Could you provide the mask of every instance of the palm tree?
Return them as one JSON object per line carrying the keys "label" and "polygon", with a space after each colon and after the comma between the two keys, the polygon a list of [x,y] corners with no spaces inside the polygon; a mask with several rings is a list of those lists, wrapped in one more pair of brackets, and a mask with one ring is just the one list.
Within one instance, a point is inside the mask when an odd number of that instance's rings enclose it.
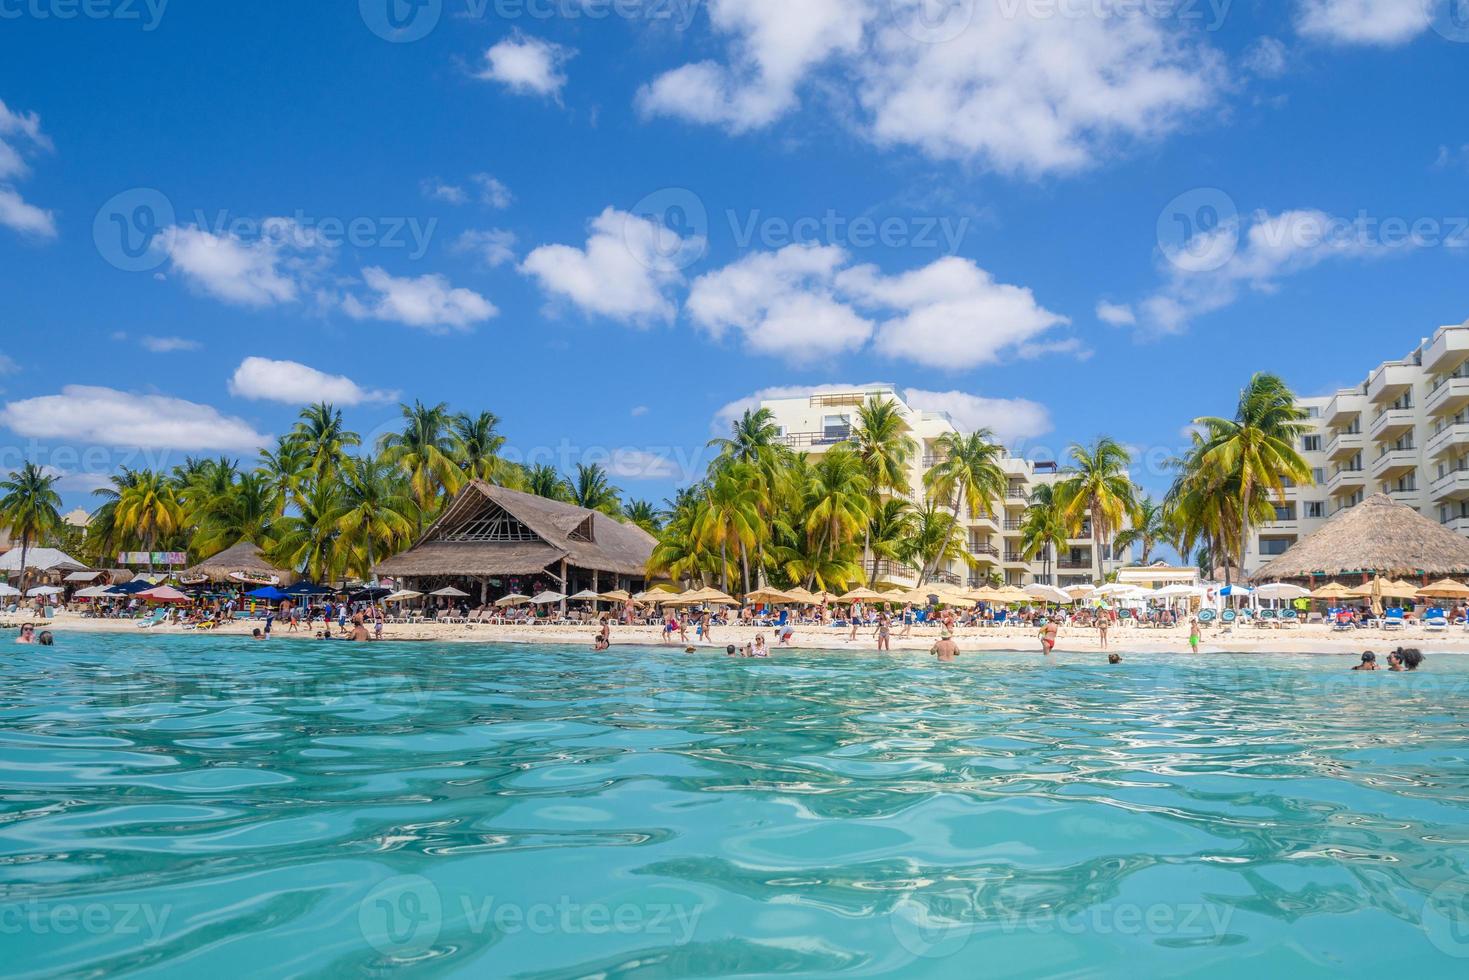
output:
{"label": "palm tree", "polygon": [[347,571],[370,580],[378,557],[394,553],[412,542],[417,524],[417,508],[396,467],[380,459],[359,458],[349,461],[342,471],[340,512],[336,524],[341,535]]}
{"label": "palm tree", "polygon": [[755,410],[746,410],[741,417],[731,424],[732,437],[712,439],[707,445],[711,448],[717,448],[721,457],[739,462],[764,464],[783,461],[789,458],[791,451],[781,440],[780,426],[775,422],[773,412],[766,407]]}
{"label": "palm tree", "polygon": [[[403,432],[386,434],[379,440],[383,460],[400,467],[408,478],[410,491],[417,506],[420,524],[437,510],[442,496],[457,493],[466,475],[455,462],[457,441],[450,432],[451,416],[446,402],[427,407],[416,399],[413,405],[401,404],[400,409],[403,420]],[[489,434],[493,435],[493,422]]]}
{"label": "palm tree", "polygon": [[311,463],[310,451],[304,440],[295,435],[279,437],[275,450],[261,449],[257,469],[269,482],[277,510],[277,517],[283,514],[288,505],[297,500],[308,475]]}
{"label": "palm tree", "polygon": [[7,480],[0,482],[0,522],[11,536],[19,538],[21,545],[20,591],[23,595],[26,591],[28,554],[32,542],[56,531],[61,525],[60,511],[61,499],[55,488],[58,477],[48,474],[33,462],[26,462],[19,471],[12,471]]}
{"label": "palm tree", "polygon": [[1070,535],[1065,516],[1056,495],[1054,485],[1040,484],[1032,490],[1030,500],[1021,522],[1022,554],[1027,561],[1034,561],[1038,555],[1042,558],[1045,579],[1048,584],[1055,584],[1052,576],[1053,560],[1067,544]]}
{"label": "palm tree", "polygon": [[921,563],[918,585],[923,585],[936,573],[941,565],[957,560],[963,560],[972,570],[980,564],[966,549],[963,529],[956,515],[940,508],[938,501],[930,499],[917,511],[911,549],[913,554]]}
{"label": "palm tree", "polygon": [[[872,507],[871,486],[861,459],[850,445],[836,445],[810,463],[809,481],[805,489],[805,531],[814,546],[810,551],[817,560],[813,568],[819,568],[823,560],[838,565],[844,563],[836,560],[844,547],[852,543],[857,533],[867,526]],[[812,571],[807,586],[818,576]],[[857,578],[862,578],[859,566]]]}
{"label": "palm tree", "polygon": [[[917,444],[908,433],[908,425],[896,400],[873,396],[859,407],[857,424],[849,436],[863,465],[870,484],[877,493],[890,492],[908,496],[909,469]],[[870,525],[864,529],[864,558],[870,550]],[[874,556],[872,582],[876,577],[877,562]]]}
{"label": "palm tree", "polygon": [[310,471],[319,480],[329,478],[339,467],[346,449],[360,445],[360,436],[346,428],[341,412],[328,403],[323,402],[304,408],[290,436],[300,443],[307,458]]}
{"label": "palm tree", "polygon": [[484,411],[474,415],[461,413],[451,419],[453,453],[452,457],[466,478],[499,485],[513,486],[520,484],[520,469],[499,456],[507,439],[497,431],[500,420],[493,412]]}
{"label": "palm tree", "polygon": [[640,499],[631,501],[625,506],[623,516],[625,521],[635,525],[652,534],[656,534],[660,528],[660,522],[657,509],[650,501]]}
{"label": "palm tree", "polygon": [[1140,549],[1138,565],[1147,565],[1155,548],[1169,538],[1171,532],[1165,508],[1146,496],[1139,502],[1131,517],[1131,526],[1118,532],[1114,539],[1115,547],[1120,550],[1136,546]]}
{"label": "palm tree", "polygon": [[576,477],[570,488],[571,502],[586,509],[599,511],[617,517],[621,509],[619,498],[620,490],[611,484],[604,469],[598,464],[582,464],[578,463]]}
{"label": "palm tree", "polygon": [[571,500],[571,488],[555,467],[549,464],[536,464],[528,468],[524,468],[522,483],[526,492],[548,499],[566,502]]}
{"label": "palm tree", "polygon": [[163,543],[178,540],[188,528],[188,519],[176,486],[168,477],[156,471],[142,470],[130,474],[131,480],[120,492],[115,509],[116,530],[125,540],[138,543],[142,550],[152,553]]}
{"label": "palm tree", "polygon": [[957,516],[960,503],[965,503],[972,515],[993,511],[995,502],[1003,498],[1008,481],[998,461],[1005,457],[1006,450],[995,441],[992,430],[982,429],[970,435],[946,433],[935,441],[935,451],[943,459],[925,473],[924,480],[930,494],[949,503]]}
{"label": "palm tree", "polygon": [[880,503],[869,522],[867,531],[868,549],[874,558],[867,582],[869,589],[876,586],[881,561],[906,562],[911,559],[911,544],[915,535],[916,523],[912,505],[901,499],[887,499]]}
{"label": "palm tree", "polygon": [[1127,516],[1136,510],[1135,489],[1128,474],[1131,456],[1123,446],[1109,437],[1101,437],[1090,446],[1075,444],[1071,446],[1069,475],[1057,485],[1063,515],[1071,533],[1076,536],[1090,520],[1095,583],[1103,582],[1102,548],[1114,531],[1120,529]]}
{"label": "palm tree", "polygon": [[1205,431],[1204,444],[1197,460],[1200,466],[1232,481],[1237,494],[1238,544],[1239,567],[1243,570],[1247,564],[1252,512],[1257,511],[1260,499],[1269,496],[1283,504],[1286,480],[1307,486],[1312,480],[1311,469],[1298,450],[1302,436],[1309,430],[1308,413],[1298,405],[1291,390],[1274,374],[1256,373],[1241,393],[1234,418],[1205,417],[1194,420]]}
{"label": "palm tree", "polygon": [[754,476],[755,465],[747,463],[732,463],[713,472],[708,480],[700,509],[694,525],[694,534],[712,551],[716,545],[720,552],[721,587],[728,590],[728,546],[733,541],[740,560],[744,593],[749,593],[750,585],[748,553],[763,534],[764,526],[760,516],[758,483]]}
{"label": "palm tree", "polygon": [[336,481],[314,481],[298,501],[297,512],[281,519],[278,538],[265,552],[271,562],[281,567],[303,570],[309,579],[320,582],[330,580],[341,565],[342,539],[341,519],[345,511],[342,484]]}
{"label": "palm tree", "polygon": [[242,540],[262,547],[269,542],[275,522],[280,517],[274,484],[264,472],[256,471],[244,475],[223,494],[210,498],[196,518],[196,527],[191,548],[198,560],[203,560]]}

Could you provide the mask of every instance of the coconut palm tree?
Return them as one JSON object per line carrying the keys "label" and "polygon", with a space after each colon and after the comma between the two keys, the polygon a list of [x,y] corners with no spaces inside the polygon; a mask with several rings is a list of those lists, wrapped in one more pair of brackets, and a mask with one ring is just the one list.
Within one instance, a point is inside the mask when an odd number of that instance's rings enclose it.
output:
{"label": "coconut palm tree", "polygon": [[59,511],[61,499],[55,488],[58,477],[48,474],[33,462],[26,462],[19,471],[12,471],[7,479],[0,482],[0,526],[4,527],[11,537],[19,539],[21,546],[20,591],[25,594],[27,582],[27,564],[31,544],[54,532],[62,525]]}
{"label": "coconut palm tree", "polygon": [[1261,373],[1254,375],[1241,393],[1234,418],[1204,417],[1194,420],[1204,431],[1204,443],[1197,458],[1198,465],[1232,481],[1237,496],[1238,554],[1241,570],[1247,566],[1252,518],[1262,498],[1271,498],[1283,504],[1286,480],[1307,486],[1312,480],[1312,470],[1299,451],[1302,436],[1309,430],[1308,413],[1298,405],[1290,388],[1276,375]]}
{"label": "coconut palm tree", "polygon": [[397,467],[380,459],[358,458],[349,461],[342,469],[339,515],[336,522],[340,533],[347,572],[355,574],[366,580],[371,579],[378,557],[389,555],[411,544],[418,524],[417,506]]}
{"label": "coconut palm tree", "polygon": [[[846,546],[852,544],[869,520],[872,508],[872,488],[861,459],[850,445],[842,444],[831,448],[810,463],[808,484],[805,489],[804,529],[814,546],[811,553],[818,558],[813,567],[820,567],[823,560],[833,563]],[[859,566],[857,580],[862,578]]]}
{"label": "coconut palm tree", "polygon": [[342,461],[346,449],[359,446],[362,438],[346,428],[342,413],[329,403],[322,402],[304,408],[290,435],[299,442],[308,461],[309,470],[317,480],[327,479],[336,472]]}
{"label": "coconut palm tree", "polygon": [[728,589],[729,545],[734,545],[741,566],[743,591],[748,594],[750,588],[749,553],[764,532],[759,506],[759,484],[755,465],[750,463],[732,463],[714,470],[707,482],[693,532],[711,552],[717,545],[720,554],[721,588]]}
{"label": "coconut palm tree", "polygon": [[1057,493],[1061,501],[1062,512],[1071,534],[1077,535],[1090,520],[1095,583],[1103,582],[1103,547],[1122,526],[1128,515],[1136,510],[1135,489],[1128,474],[1131,456],[1122,445],[1109,437],[1101,437],[1090,446],[1075,444],[1071,446],[1069,475],[1057,484]]}
{"label": "coconut palm tree", "polygon": [[1056,495],[1054,485],[1041,484],[1033,488],[1030,500],[1021,522],[1022,554],[1027,561],[1034,561],[1039,555],[1043,563],[1043,573],[1048,584],[1053,584],[1053,561],[1062,549],[1066,547],[1070,535],[1065,516]]}
{"label": "coconut palm tree", "polygon": [[992,512],[996,502],[1004,497],[1007,479],[999,461],[1005,457],[1006,450],[995,441],[992,430],[983,429],[968,435],[946,433],[935,441],[935,452],[943,459],[925,473],[924,480],[930,494],[949,504],[957,517],[960,504],[966,504],[971,514]]}
{"label": "coconut palm tree", "polygon": [[912,544],[916,528],[914,509],[907,501],[899,499],[885,499],[877,506],[868,525],[867,535],[868,547],[873,559],[867,582],[869,588],[874,588],[879,577],[879,569],[882,561],[906,563],[912,559]]}
{"label": "coconut palm tree", "polygon": [[[859,407],[856,425],[851,432],[850,440],[863,464],[869,482],[877,493],[890,492],[908,496],[909,468],[918,445],[908,433],[909,427],[896,400],[874,396]],[[863,552],[865,557],[870,551],[870,524],[864,530]],[[874,557],[873,563],[874,581],[877,563]]]}
{"label": "coconut palm tree", "polygon": [[201,505],[201,509],[191,514],[195,521],[195,530],[190,549],[198,560],[203,560],[242,540],[262,547],[270,541],[274,525],[280,515],[274,486],[269,476],[260,470],[242,475],[227,491],[214,495]]}
{"label": "coconut palm tree", "polygon": [[737,462],[765,464],[782,462],[790,456],[790,449],[781,440],[780,427],[775,421],[773,412],[767,408],[744,411],[740,418],[731,424],[731,437],[710,440],[708,447],[718,449],[720,456]]}
{"label": "coconut palm tree", "polygon": [[278,516],[284,513],[285,509],[298,498],[310,471],[311,455],[306,443],[295,435],[280,436],[274,450],[264,449],[260,451],[257,469],[270,484]]}
{"label": "coconut palm tree", "polygon": [[623,517],[626,522],[633,524],[652,534],[656,534],[660,528],[660,521],[658,511],[654,504],[649,501],[639,499],[628,502],[624,509]]}
{"label": "coconut palm tree", "polygon": [[620,513],[621,507],[619,498],[620,490],[611,484],[605,470],[598,464],[582,464],[578,463],[575,480],[570,485],[571,502],[586,509],[599,511],[615,517]]}
{"label": "coconut palm tree", "polygon": [[507,440],[498,432],[499,418],[492,412],[485,411],[474,415],[463,413],[454,416],[450,422],[452,433],[453,459],[466,478],[514,488],[521,482],[521,470],[499,455]]}
{"label": "coconut palm tree", "polygon": [[559,472],[551,464],[535,464],[532,466],[523,468],[522,484],[526,492],[548,499],[565,502],[569,502],[571,498],[571,488]]}
{"label": "coconut palm tree", "polygon": [[142,470],[130,474],[131,480],[120,492],[116,502],[114,518],[117,532],[127,541],[137,543],[143,550],[151,553],[164,544],[180,541],[188,527],[188,517],[179,496],[178,488],[170,478],[156,471]]}
{"label": "coconut palm tree", "polygon": [[921,586],[937,573],[940,566],[961,559],[971,570],[980,564],[965,548],[964,530],[956,515],[946,509],[941,509],[938,501],[929,499],[917,510],[911,547],[913,555],[922,563],[918,583]]}
{"label": "coconut palm tree", "polygon": [[1136,546],[1140,550],[1138,564],[1148,565],[1152,554],[1158,545],[1168,540],[1171,532],[1165,507],[1153,501],[1151,497],[1144,497],[1138,504],[1131,517],[1130,526],[1117,532],[1114,539],[1115,547],[1120,550]]}
{"label": "coconut palm tree", "polygon": [[281,519],[279,536],[264,552],[277,567],[300,569],[312,580],[320,582],[332,579],[342,564],[342,538],[341,519],[345,511],[342,484],[338,481],[318,481],[309,485],[299,501],[295,512]]}
{"label": "coconut palm tree", "polygon": [[403,426],[402,431],[385,435],[379,440],[383,461],[399,466],[407,477],[410,491],[417,506],[420,524],[436,512],[444,496],[457,493],[466,476],[455,461],[456,441],[451,432],[451,414],[445,402],[428,407],[416,399],[413,405],[400,404]]}

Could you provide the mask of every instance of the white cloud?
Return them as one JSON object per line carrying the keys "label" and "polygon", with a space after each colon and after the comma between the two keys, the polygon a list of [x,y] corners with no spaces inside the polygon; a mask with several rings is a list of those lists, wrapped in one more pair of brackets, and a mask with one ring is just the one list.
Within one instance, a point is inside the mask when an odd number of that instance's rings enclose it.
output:
{"label": "white cloud", "polygon": [[791,245],[776,252],[755,253],[696,279],[686,305],[693,323],[719,340],[729,328],[739,329],[751,350],[779,355],[796,362],[812,362],[864,347],[873,335],[878,353],[945,370],[959,370],[996,362],[1011,356],[1029,357],[1046,351],[1075,349],[1073,341],[1056,342],[1048,331],[1070,321],[1038,305],[1029,289],[995,282],[990,274],[965,258],[947,257],[910,272],[888,277],[872,265],[847,267],[848,253],[835,246]]}
{"label": "white cloud", "polygon": [[1433,167],[1438,170],[1457,169],[1463,169],[1469,172],[1469,144],[1464,144],[1456,148],[1446,145],[1440,145]]}
{"label": "white cloud", "polygon": [[648,406],[644,405],[639,405],[634,407],[633,407],[630,414],[634,417],[641,417],[647,415],[650,410]]}
{"label": "white cloud", "polygon": [[988,427],[1000,442],[1011,445],[1049,433],[1054,428],[1048,409],[1039,403],[1024,399],[986,398],[959,391],[936,392],[909,388],[904,395],[913,407],[925,411],[947,413],[961,432],[974,432]]}
{"label": "white cloud", "polygon": [[270,442],[270,437],[258,432],[242,419],[223,415],[210,406],[161,395],[141,395],[104,387],[68,385],[58,394],[10,402],[0,409],[0,423],[20,436],[109,446],[154,449],[245,451],[258,448]]}
{"label": "white cloud", "polygon": [[42,238],[55,238],[57,231],[53,213],[26,202],[12,182],[30,176],[32,168],[26,157],[53,149],[52,143],[42,130],[39,117],[35,112],[15,112],[0,100],[0,225],[26,235]]}
{"label": "white cloud", "polygon": [[0,353],[0,375],[18,372],[20,369],[18,363],[12,358],[4,353]]}
{"label": "white cloud", "polygon": [[1430,24],[1427,7],[1423,0],[1300,0],[1296,27],[1305,36],[1341,44],[1379,45],[1390,46],[1408,42],[1426,31]]}
{"label": "white cloud", "polygon": [[936,4],[931,0],[814,0],[796,5],[778,0],[710,0],[710,23],[729,39],[727,64],[703,60],[661,75],[638,93],[640,110],[743,131],[768,125],[799,106],[803,90],[849,91],[856,102],[855,126],[878,145],[915,147],[932,157],[977,161],[1002,171],[1035,174],[1075,171],[1093,164],[1124,142],[1162,138],[1215,102],[1228,81],[1221,56],[1196,38],[1206,33],[1171,27],[1161,18],[1109,9],[1098,16],[1075,4],[1066,9],[1029,10],[1028,5],[985,2]]}
{"label": "white cloud", "polygon": [[[1048,411],[1043,405],[1024,399],[986,398],[959,391],[932,391],[910,388],[900,392],[910,406],[921,411],[947,413],[961,432],[973,432],[983,428],[992,428],[998,440],[1008,445],[1045,434],[1052,430],[1052,421]],[[711,431],[717,435],[727,435],[731,425],[747,410],[755,409],[764,401],[826,393],[879,388],[878,383],[861,384],[788,385],[767,387],[722,406],[711,421]]]}
{"label": "white cloud", "polygon": [[1247,224],[1236,218],[1226,222],[1210,233],[1202,234],[1160,261],[1165,280],[1159,289],[1136,305],[1139,330],[1146,335],[1179,333],[1187,329],[1193,319],[1222,309],[1234,303],[1244,289],[1269,294],[1280,288],[1280,281],[1331,260],[1358,260],[1391,255],[1423,244],[1410,236],[1400,240],[1388,238],[1385,224],[1378,238],[1356,222],[1338,219],[1318,210],[1295,210],[1273,215],[1258,211]]}
{"label": "white cloud", "polygon": [[310,230],[287,218],[270,218],[262,222],[262,235],[248,239],[229,231],[218,235],[197,227],[171,226],[155,238],[153,247],[161,249],[170,259],[170,268],[198,289],[225,302],[252,307],[263,307],[294,302],[300,297],[302,280],[320,264],[315,254],[326,248]]}
{"label": "white cloud", "polygon": [[389,402],[397,399],[398,392],[364,389],[345,376],[328,374],[297,362],[250,356],[242,361],[229,382],[228,389],[233,396],[255,400],[266,400],[296,405],[324,401],[339,405],[352,406],[368,402]]}
{"label": "white cloud", "polygon": [[585,312],[633,324],[673,320],[677,307],[669,293],[684,281],[678,258],[694,249],[703,251],[702,237],[683,238],[660,224],[610,207],[590,222],[590,233],[584,250],[560,244],[537,247],[520,264],[520,272],[535,277],[545,291],[569,301]]}
{"label": "white cloud", "polygon": [[1113,326],[1128,326],[1135,325],[1137,321],[1135,312],[1129,304],[1115,304],[1104,300],[1099,302],[1096,307],[1096,315],[1099,320]]}
{"label": "white cloud", "polygon": [[846,251],[836,246],[790,245],[776,252],[754,253],[694,281],[686,304],[693,322],[717,340],[731,327],[740,330],[750,348],[761,353],[780,354],[797,363],[809,363],[863,347],[872,335],[873,323],[833,296],[837,271],[848,262]]}
{"label": "white cloud", "polygon": [[490,229],[485,231],[474,230],[464,231],[451,246],[451,251],[460,254],[475,254],[486,267],[493,268],[514,262],[517,258],[514,249],[518,237],[511,231],[500,229]]}
{"label": "white cloud", "polygon": [[472,290],[453,287],[443,275],[431,274],[415,277],[394,277],[378,266],[362,269],[362,275],[367,287],[377,294],[364,300],[349,294],[342,302],[343,311],[355,319],[377,319],[440,332],[447,328],[463,330],[498,315],[499,311],[489,300]]}
{"label": "white cloud", "polygon": [[673,461],[661,455],[641,450],[629,448],[613,450],[606,465],[607,472],[614,477],[624,479],[646,480],[675,478],[682,476],[679,466]]}
{"label": "white cloud", "polygon": [[425,178],[420,183],[420,191],[425,198],[460,206],[468,201],[468,196],[463,187],[446,183],[440,177]]}
{"label": "white cloud", "polygon": [[509,207],[514,202],[514,196],[505,184],[490,174],[484,173],[471,175],[471,179],[479,189],[479,198],[482,203],[492,208],[502,210]]}
{"label": "white cloud", "polygon": [[576,52],[563,46],[517,33],[491,47],[485,54],[485,67],[478,73],[477,78],[501,83],[518,93],[557,97],[567,80],[562,67]]}
{"label": "white cloud", "polygon": [[1247,70],[1258,76],[1266,78],[1275,78],[1284,74],[1289,66],[1289,54],[1286,45],[1275,37],[1261,36],[1245,52],[1242,63]]}
{"label": "white cloud", "polygon": [[[154,353],[168,353],[198,350],[203,346],[197,341],[185,338],[170,336],[142,336],[137,342],[147,350]],[[124,337],[118,339],[128,339]]]}

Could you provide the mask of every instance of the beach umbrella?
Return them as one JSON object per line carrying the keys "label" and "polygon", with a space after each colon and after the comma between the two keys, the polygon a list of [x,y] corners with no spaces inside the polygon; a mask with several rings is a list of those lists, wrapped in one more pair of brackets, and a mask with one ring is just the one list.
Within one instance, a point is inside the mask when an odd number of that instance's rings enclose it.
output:
{"label": "beach umbrella", "polygon": [[882,594],[885,600],[894,601],[902,601],[904,596],[907,594],[907,590],[895,587],[884,591]]}
{"label": "beach umbrella", "polygon": [[30,589],[27,593],[27,597],[49,597],[61,594],[63,590],[59,587],[55,586],[41,586]]}
{"label": "beach umbrella", "polygon": [[793,588],[786,590],[786,595],[796,602],[807,604],[816,604],[818,601],[816,595],[802,587],[798,586]]}
{"label": "beach umbrella", "polygon": [[869,601],[878,601],[884,598],[881,594],[873,590],[863,587],[850,591],[839,597],[837,601],[843,603],[851,603]]}
{"label": "beach umbrella", "polygon": [[692,602],[728,605],[732,606],[739,605],[738,601],[726,593],[712,587],[697,591],[686,597]]}
{"label": "beach umbrella", "polygon": [[551,591],[545,591],[532,598],[530,602],[535,605],[552,604],[561,602],[569,598],[563,594]]}
{"label": "beach umbrella", "polygon": [[1044,601],[1062,604],[1070,603],[1073,599],[1067,592],[1051,586],[1037,583],[1027,586],[1023,590],[1027,595]]}
{"label": "beach umbrella", "polygon": [[349,595],[349,599],[354,602],[363,601],[373,602],[382,600],[393,594],[393,590],[379,586],[375,586],[362,589]]}
{"label": "beach umbrella", "polygon": [[1333,582],[1313,590],[1310,594],[1311,598],[1325,600],[1356,597],[1356,593],[1350,588],[1337,582]]}
{"label": "beach umbrella", "polygon": [[267,586],[246,593],[246,597],[271,601],[278,601],[290,598],[292,597],[274,586]]}
{"label": "beach umbrella", "polygon": [[85,599],[92,599],[104,597],[111,595],[110,587],[106,586],[94,586],[79,591],[74,594],[74,598]]}
{"label": "beach umbrella", "polygon": [[171,586],[163,585],[137,594],[137,598],[150,602],[185,602],[190,601],[187,595]]}
{"label": "beach umbrella", "polygon": [[301,598],[332,594],[334,590],[328,587],[307,581],[301,581],[284,590],[285,594],[293,598]]}
{"label": "beach umbrella", "polygon": [[1417,595],[1427,598],[1469,600],[1469,587],[1448,578],[1419,589]]}
{"label": "beach umbrella", "polygon": [[625,603],[632,600],[633,597],[623,590],[616,590],[614,591],[601,594],[600,599],[604,601],[619,603]]}
{"label": "beach umbrella", "polygon": [[430,593],[431,596],[439,597],[458,598],[468,598],[469,594],[454,587],[450,586]]}
{"label": "beach umbrella", "polygon": [[789,603],[793,601],[792,597],[778,589],[768,587],[751,591],[746,597],[746,601],[760,603]]}
{"label": "beach umbrella", "polygon": [[[1291,600],[1309,597],[1311,593],[1308,589],[1288,583],[1270,583],[1256,588],[1256,596],[1264,599]],[[1468,589],[1465,594],[1469,594]]]}
{"label": "beach umbrella", "polygon": [[1074,585],[1063,590],[1073,602],[1089,597],[1096,591],[1091,585]]}
{"label": "beach umbrella", "polygon": [[11,597],[22,595],[19,589],[9,585],[8,583],[0,582],[0,596]]}
{"label": "beach umbrella", "polygon": [[525,604],[532,601],[530,596],[512,593],[501,598],[495,601],[494,605],[498,607],[507,607]]}
{"label": "beach umbrella", "polygon": [[599,594],[589,589],[586,589],[568,597],[568,601],[598,601],[602,598]]}
{"label": "beach umbrella", "polygon": [[383,600],[386,602],[402,602],[414,598],[420,597],[422,593],[411,590],[400,590],[389,595]]}

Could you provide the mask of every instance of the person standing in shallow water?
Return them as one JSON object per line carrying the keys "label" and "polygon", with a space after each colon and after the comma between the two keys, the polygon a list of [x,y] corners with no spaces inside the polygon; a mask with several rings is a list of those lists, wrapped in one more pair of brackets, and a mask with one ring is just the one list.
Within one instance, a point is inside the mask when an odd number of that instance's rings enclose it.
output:
{"label": "person standing in shallow water", "polygon": [[886,613],[878,613],[878,623],[875,634],[877,641],[877,651],[882,652],[890,651],[890,641],[891,623]]}
{"label": "person standing in shallow water", "polygon": [[954,661],[959,654],[959,649],[953,638],[953,634],[948,629],[944,629],[939,639],[931,649],[931,654],[936,657],[939,662],[945,663]]}

